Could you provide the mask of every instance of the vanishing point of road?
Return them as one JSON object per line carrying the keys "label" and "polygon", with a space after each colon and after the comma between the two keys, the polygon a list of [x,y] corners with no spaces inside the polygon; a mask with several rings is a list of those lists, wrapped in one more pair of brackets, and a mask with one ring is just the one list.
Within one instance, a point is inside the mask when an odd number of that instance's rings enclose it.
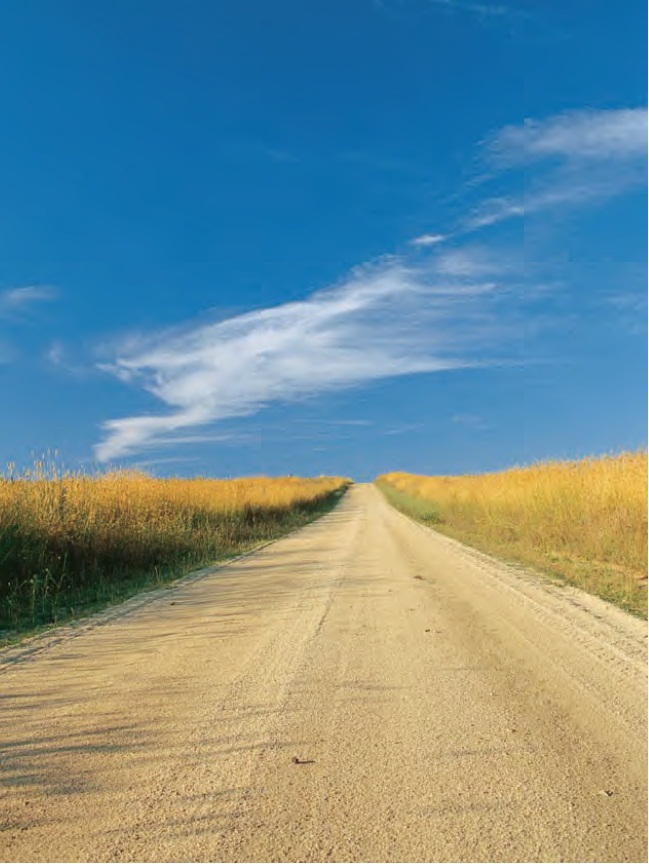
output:
{"label": "vanishing point of road", "polygon": [[390,508],[375,488],[354,485],[334,511],[311,525],[248,556],[136,599],[76,626],[65,627],[1,653],[0,858],[13,861],[647,861],[646,627],[643,622],[576,590],[552,586],[425,529]]}

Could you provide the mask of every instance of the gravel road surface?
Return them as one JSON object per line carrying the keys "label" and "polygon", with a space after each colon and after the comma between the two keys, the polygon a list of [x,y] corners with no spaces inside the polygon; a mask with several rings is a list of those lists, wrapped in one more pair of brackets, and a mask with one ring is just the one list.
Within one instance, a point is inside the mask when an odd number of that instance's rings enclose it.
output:
{"label": "gravel road surface", "polygon": [[335,511],[313,524],[242,559],[136,599],[76,626],[62,628],[1,653],[0,858],[14,861],[647,861],[647,632],[645,623],[579,591],[548,585],[526,571],[511,568],[419,526],[392,509],[373,486],[353,486]]}

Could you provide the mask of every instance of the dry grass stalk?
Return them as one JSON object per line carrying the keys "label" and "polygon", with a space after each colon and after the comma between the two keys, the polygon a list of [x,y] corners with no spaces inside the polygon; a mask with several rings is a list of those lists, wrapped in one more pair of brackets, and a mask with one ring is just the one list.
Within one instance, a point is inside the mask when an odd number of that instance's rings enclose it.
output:
{"label": "dry grass stalk", "polygon": [[13,627],[59,620],[81,605],[120,598],[153,578],[162,579],[197,566],[232,555],[312,519],[346,483],[342,478],[253,478],[225,480],[203,478],[187,479],[157,479],[143,473],[121,471],[98,476],[59,472],[42,460],[30,471],[17,478],[12,470],[0,483],[0,626]]}
{"label": "dry grass stalk", "polygon": [[477,476],[431,477],[398,473],[384,475],[377,480],[397,504],[411,513],[446,533],[485,550],[503,554],[515,560],[539,567],[564,580],[646,615],[647,539],[647,451],[641,451],[573,461],[550,462]]}

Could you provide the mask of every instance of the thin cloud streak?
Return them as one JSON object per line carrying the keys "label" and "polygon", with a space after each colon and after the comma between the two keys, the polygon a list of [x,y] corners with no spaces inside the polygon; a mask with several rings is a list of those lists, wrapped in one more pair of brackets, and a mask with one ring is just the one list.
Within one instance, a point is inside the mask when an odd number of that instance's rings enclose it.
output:
{"label": "thin cloud streak", "polygon": [[30,285],[6,290],[0,293],[0,317],[11,317],[22,314],[27,311],[34,305],[39,303],[53,300],[57,297],[57,293],[55,289],[49,286],[41,285]]}
{"label": "thin cloud streak", "polygon": [[645,157],[647,150],[647,108],[607,110],[584,110],[568,112],[540,121],[528,119],[523,124],[506,126],[486,141],[485,146],[488,160],[495,166],[507,168],[553,158],[568,159],[573,161],[592,160],[608,160],[623,161]]}
{"label": "thin cloud streak", "polygon": [[449,278],[439,279],[433,267],[417,270],[392,257],[374,266],[356,269],[344,284],[311,295],[302,301],[248,313],[219,323],[200,326],[176,336],[149,337],[139,351],[130,343],[103,370],[154,395],[171,410],[166,415],[130,417],[110,420],[103,424],[104,438],[94,451],[101,462],[116,459],[181,438],[183,430],[256,413],[271,403],[297,401],[331,391],[346,389],[380,379],[416,373],[435,372],[474,364],[473,356],[492,335],[493,322],[487,322],[483,308],[484,297],[494,286]]}
{"label": "thin cloud streak", "polygon": [[424,234],[409,240],[409,245],[416,247],[427,247],[436,245],[442,243],[447,239],[447,235],[441,234]]}
{"label": "thin cloud streak", "polygon": [[526,207],[524,203],[501,197],[494,197],[481,202],[463,222],[464,231],[470,232],[514,218],[522,218],[526,213]]}
{"label": "thin cloud streak", "polygon": [[483,142],[483,157],[497,176],[519,170],[529,171],[535,166],[527,192],[518,199],[511,196],[496,196],[483,200],[462,220],[462,231],[470,232],[516,218],[563,207],[571,207],[609,198],[646,183],[647,131],[647,110],[643,108],[599,111],[587,110],[569,112],[540,121],[526,120],[523,124],[504,127]]}
{"label": "thin cloud streak", "polygon": [[512,14],[512,10],[505,6],[492,3],[484,3],[472,2],[472,0],[428,0],[433,5],[443,6],[449,9],[470,12],[485,17],[500,17]]}

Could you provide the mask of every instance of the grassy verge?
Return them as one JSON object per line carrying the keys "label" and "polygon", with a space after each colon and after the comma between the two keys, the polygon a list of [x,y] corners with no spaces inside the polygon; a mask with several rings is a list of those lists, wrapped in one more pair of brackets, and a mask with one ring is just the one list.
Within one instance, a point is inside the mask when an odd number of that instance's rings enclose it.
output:
{"label": "grassy verge", "polygon": [[377,485],[396,508],[438,531],[483,551],[537,569],[556,581],[576,586],[643,617],[647,617],[647,453],[637,453],[562,463],[552,463],[473,477],[426,477],[404,474],[389,474],[377,479]]}
{"label": "grassy verge", "polygon": [[0,645],[89,614],[145,590],[156,588],[195,569],[232,558],[302,526],[328,512],[342,496],[348,483],[341,479],[256,478],[249,480],[222,481],[201,479],[185,481],[159,480],[143,476],[122,474],[99,478],[75,477],[0,482]]}

